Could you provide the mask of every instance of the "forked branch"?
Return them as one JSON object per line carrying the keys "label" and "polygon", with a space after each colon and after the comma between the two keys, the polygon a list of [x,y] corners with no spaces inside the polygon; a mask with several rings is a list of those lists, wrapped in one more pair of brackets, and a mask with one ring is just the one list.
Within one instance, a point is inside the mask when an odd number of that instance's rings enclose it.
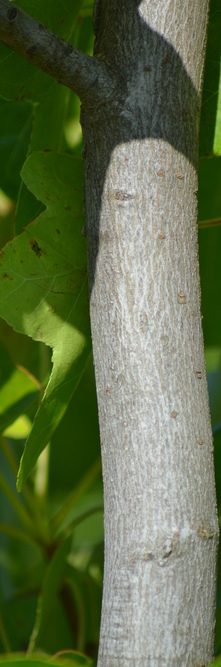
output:
{"label": "forked branch", "polygon": [[60,83],[71,89],[78,95],[82,102],[93,106],[103,101],[112,94],[115,87],[114,77],[107,66],[97,58],[87,55],[59,37],[37,20],[30,16],[9,0],[0,0],[0,39],[7,46],[22,56],[31,63],[56,79]]}

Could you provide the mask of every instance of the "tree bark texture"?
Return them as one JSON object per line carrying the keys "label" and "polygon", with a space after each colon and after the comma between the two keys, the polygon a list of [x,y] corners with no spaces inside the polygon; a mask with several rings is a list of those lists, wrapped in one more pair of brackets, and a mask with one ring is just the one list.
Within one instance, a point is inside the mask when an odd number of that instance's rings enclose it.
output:
{"label": "tree bark texture", "polygon": [[98,402],[104,486],[105,520],[105,568],[98,667],[202,667],[212,661],[214,646],[216,563],[218,532],[214,477],[213,448],[206,377],[201,319],[197,227],[197,169],[199,116],[209,0],[95,0],[95,57],[91,58],[70,46],[7,0],[0,0],[0,37],[7,45],[75,91],[81,97],[85,169],[85,207],[87,228],[91,326]]}
{"label": "tree bark texture", "polygon": [[96,4],[96,22],[95,56],[107,65],[115,77],[116,89],[93,109],[89,100],[83,104],[81,118],[84,138],[85,186],[91,322],[100,429],[104,487],[105,521],[105,567],[98,667],[198,667],[209,663],[213,657],[215,612],[216,558],[218,535],[214,477],[213,448],[208,398],[201,319],[197,227],[197,172],[199,119],[208,9],[208,0],[99,0]]}

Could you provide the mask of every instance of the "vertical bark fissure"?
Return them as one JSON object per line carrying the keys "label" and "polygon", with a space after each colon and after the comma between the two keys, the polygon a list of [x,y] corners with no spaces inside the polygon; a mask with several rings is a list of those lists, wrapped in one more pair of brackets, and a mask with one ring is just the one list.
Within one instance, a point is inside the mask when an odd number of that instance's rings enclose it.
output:
{"label": "vertical bark fissure", "polygon": [[104,487],[105,519],[105,554],[104,585],[98,667],[150,667],[193,666],[209,663],[213,655],[215,607],[215,574],[218,531],[215,494],[212,440],[201,324],[197,228],[197,165],[199,110],[208,6],[207,0],[167,0],[162,3],[149,0],[102,0],[99,7],[95,52],[116,74],[118,86],[114,99],[94,109],[82,108],[85,167],[85,203],[87,227],[91,322],[100,429]]}

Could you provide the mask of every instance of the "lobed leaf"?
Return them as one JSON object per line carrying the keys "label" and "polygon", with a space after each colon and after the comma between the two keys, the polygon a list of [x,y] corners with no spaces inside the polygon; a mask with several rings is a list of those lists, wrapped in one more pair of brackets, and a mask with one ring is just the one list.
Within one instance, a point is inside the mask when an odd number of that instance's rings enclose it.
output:
{"label": "lobed leaf", "polygon": [[16,331],[27,334],[35,340],[41,340],[53,348],[53,369],[24,452],[18,478],[18,488],[21,489],[22,485],[64,414],[85,367],[91,347],[90,339],[86,258],[86,246],[82,231],[84,223],[82,203],[83,164],[81,159],[51,152],[32,153],[27,160],[22,171],[22,178],[35,197],[43,202],[46,207],[45,211],[25,228],[24,232],[8,243],[0,255],[0,314]]}
{"label": "lobed leaf", "polygon": [[[56,150],[61,151],[63,144],[63,136],[67,105],[72,92],[60,85],[53,79],[50,85],[44,96],[42,102],[36,105],[33,114],[33,122],[31,139],[29,148],[29,152],[48,150]],[[16,233],[20,233],[25,225],[38,215],[44,208],[41,202],[38,201],[32,192],[29,191],[23,181],[21,184],[16,211],[16,218],[15,225]],[[18,106],[11,102],[12,108]]]}

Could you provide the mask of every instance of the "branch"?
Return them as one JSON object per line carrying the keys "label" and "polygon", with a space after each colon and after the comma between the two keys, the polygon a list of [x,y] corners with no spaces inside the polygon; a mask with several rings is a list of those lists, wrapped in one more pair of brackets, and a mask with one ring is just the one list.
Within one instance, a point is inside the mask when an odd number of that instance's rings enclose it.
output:
{"label": "branch", "polygon": [[79,97],[83,103],[89,103],[94,106],[104,101],[112,95],[116,85],[114,76],[104,62],[95,57],[90,56],[80,51],[67,42],[60,38],[38,21],[28,15],[9,0],[0,0],[0,39],[3,43],[48,74],[54,77],[60,83],[73,90]]}

